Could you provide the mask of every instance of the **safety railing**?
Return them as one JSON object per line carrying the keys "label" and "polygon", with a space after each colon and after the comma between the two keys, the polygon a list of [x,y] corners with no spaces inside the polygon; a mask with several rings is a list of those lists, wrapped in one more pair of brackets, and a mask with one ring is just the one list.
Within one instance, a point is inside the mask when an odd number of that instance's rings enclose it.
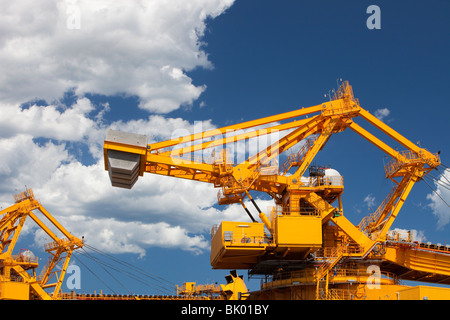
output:
{"label": "safety railing", "polygon": [[336,105],[331,104],[331,107],[327,107],[324,104],[324,108],[322,110],[322,114],[325,116],[338,115],[347,114],[349,113],[358,111],[355,104],[342,104],[336,103]]}
{"label": "safety railing", "polygon": [[280,167],[279,171],[281,175],[285,175],[290,168],[294,165],[299,165],[303,160],[306,154],[310,149],[313,146],[315,139],[306,139],[305,143],[303,145],[298,152],[290,154]]}
{"label": "safety railing", "polygon": [[356,244],[351,244],[347,245],[343,245],[335,247],[323,247],[319,249],[315,252],[315,259],[318,260],[322,260],[328,258],[336,257],[341,253],[348,256],[361,254],[364,250],[365,249],[361,246]]}
{"label": "safety railing", "polygon": [[25,254],[20,254],[18,255],[12,255],[11,258],[17,262],[30,263],[38,263],[38,257],[23,255]]}
{"label": "safety railing", "polygon": [[198,293],[219,292],[221,292],[221,289],[219,285],[215,284],[198,284],[197,286],[196,284],[195,291]]}
{"label": "safety railing", "polygon": [[[226,245],[237,245],[241,246],[242,245],[247,246],[245,245],[251,246],[265,244],[269,243],[269,239],[265,236],[259,233],[245,232],[238,234],[232,231],[228,231],[224,230],[223,233],[223,240]],[[213,239],[220,227],[220,225],[214,225],[211,230],[211,239]]]}
{"label": "safety railing", "polygon": [[[348,81],[343,81],[332,97],[330,97],[331,102],[330,107],[327,108],[325,104],[323,109],[322,114],[326,116],[344,114],[358,111],[359,101],[358,99],[354,97],[353,90],[351,85],[349,85]],[[342,99],[344,103],[338,103],[335,105],[333,105],[333,101]]]}
{"label": "safety railing", "polygon": [[326,258],[322,264],[319,267],[316,272],[316,280],[319,281],[323,278],[322,277],[326,275],[330,269],[336,265],[343,256],[345,252],[345,247],[340,246],[338,247],[324,248],[324,255]]}
{"label": "safety railing", "polygon": [[[304,270],[289,271],[278,273],[274,276],[265,278],[262,283],[261,288],[266,289],[294,285],[312,285],[316,283],[315,270],[311,268],[303,269]],[[345,268],[335,268],[337,269],[330,272],[331,279],[330,280],[331,284],[335,278],[339,283],[344,278],[351,279],[356,282],[366,283],[368,277],[372,276],[372,271],[362,268],[355,269]],[[394,273],[380,271],[380,281],[390,284],[398,284],[399,280]],[[344,295],[340,294],[342,300]],[[328,289],[331,290],[337,290],[339,293],[338,289]]]}
{"label": "safety railing", "polygon": [[343,177],[341,176],[314,176],[312,177],[301,177],[300,181],[302,185],[306,186],[307,187],[313,187],[332,186],[336,186],[340,187],[343,186]]}
{"label": "safety railing", "polygon": [[383,201],[379,206],[376,211],[363,218],[359,224],[358,227],[360,231],[365,231],[368,226],[376,222],[384,211],[386,207],[387,204],[392,197],[397,187],[393,187],[389,193]]}
{"label": "safety railing", "polygon": [[237,234],[232,231],[224,231],[223,236],[223,240],[225,244],[225,245],[232,246],[237,246],[235,245],[242,246],[251,246],[260,245],[268,243],[268,238],[260,234],[255,233],[251,233]]}
{"label": "safety railing", "polygon": [[66,238],[62,239],[58,240],[60,241],[55,241],[48,243],[44,244],[44,247],[45,251],[51,251],[61,247],[69,246],[73,244],[72,241]]}
{"label": "safety railing", "polygon": [[314,269],[303,269],[305,270],[300,270],[288,272],[284,272],[278,273],[272,277],[268,277],[262,282],[261,287],[263,290],[273,288],[293,285],[298,284],[298,285],[305,284],[312,284],[314,281]]}
{"label": "safety railing", "polygon": [[15,202],[18,203],[25,200],[30,199],[34,199],[34,195],[32,189],[30,188],[25,191],[18,194],[14,195]]}
{"label": "safety railing", "polygon": [[292,207],[274,206],[276,207],[272,207],[271,213],[271,217],[273,218],[277,216],[295,215],[310,216],[317,216],[321,215],[321,210],[318,209],[314,207]]}
{"label": "safety railing", "polygon": [[410,150],[405,150],[398,152],[401,157],[394,158],[385,165],[385,173],[386,177],[390,177],[394,174],[405,165],[420,164],[427,164],[433,166],[436,159],[440,159],[438,154],[432,154],[435,158],[431,158],[427,157],[421,152],[417,153]]}
{"label": "safety railing", "polygon": [[210,160],[201,155],[198,155],[190,153],[185,153],[187,154],[178,155],[174,154],[170,156],[175,159],[178,160],[179,163],[183,163],[184,162],[189,163],[193,162],[195,163],[199,163],[212,164]]}
{"label": "safety railing", "polygon": [[217,194],[217,197],[219,204],[231,203],[235,203],[239,202],[239,199],[242,199],[244,190],[242,188],[240,189],[233,189],[234,192],[230,191],[232,190],[220,189]]}
{"label": "safety railing", "polygon": [[450,244],[435,243],[418,241],[420,240],[414,238],[414,233],[411,231],[404,231],[392,230],[387,233],[386,237],[386,241],[387,245],[392,246],[400,245],[401,246],[410,246],[411,248],[424,250],[433,252],[438,253],[450,254]]}
{"label": "safety railing", "polygon": [[213,239],[218,230],[220,226],[221,225],[215,224],[211,229],[211,239]]}

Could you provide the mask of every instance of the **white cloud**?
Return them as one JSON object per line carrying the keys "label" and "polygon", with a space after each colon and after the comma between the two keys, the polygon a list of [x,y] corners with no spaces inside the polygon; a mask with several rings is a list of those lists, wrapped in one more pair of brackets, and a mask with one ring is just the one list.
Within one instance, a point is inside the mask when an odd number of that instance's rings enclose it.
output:
{"label": "white cloud", "polygon": [[[2,73],[0,77],[0,100],[14,104],[39,98],[52,102],[58,99],[69,89],[73,88],[79,97],[87,93],[111,95],[121,94],[140,97],[141,107],[150,111],[165,113],[176,109],[185,104],[190,105],[205,89],[204,85],[195,86],[185,72],[198,67],[210,68],[211,64],[202,48],[201,38],[206,28],[205,22],[206,18],[220,15],[233,4],[233,0],[205,0],[139,1],[121,0],[113,1],[95,0],[59,1],[49,0],[30,3],[24,0],[3,3],[0,18],[0,60],[2,64]],[[78,23],[73,24],[74,18]]]}
{"label": "white cloud", "polygon": [[387,108],[383,108],[375,110],[374,114],[379,120],[383,121],[389,116],[390,112],[391,111]]}
{"label": "white cloud", "polygon": [[[0,17],[0,56],[4,71],[0,76],[0,147],[2,151],[0,162],[0,204],[3,208],[12,204],[12,195],[23,190],[25,186],[33,188],[36,196],[48,211],[74,235],[84,236],[88,244],[108,252],[131,252],[143,256],[149,247],[179,248],[197,253],[207,251],[209,247],[209,239],[205,236],[213,225],[223,220],[249,221],[240,204],[217,207],[217,190],[209,184],[153,175],[144,175],[132,190],[113,188],[104,169],[102,147],[107,128],[149,135],[150,142],[169,139],[179,134],[193,133],[215,128],[210,119],[198,123],[151,114],[146,118],[136,120],[107,122],[110,105],[96,103],[83,95],[87,92],[108,95],[138,96],[142,108],[157,113],[169,112],[197,99],[206,87],[193,85],[185,71],[199,67],[210,68],[211,64],[202,48],[201,37],[205,30],[205,18],[218,16],[232,4],[232,0],[154,1],[42,1],[33,3],[32,11],[28,2],[20,1],[4,3]],[[50,240],[38,228],[26,227],[23,232],[34,233],[36,243],[42,244]],[[80,17],[73,29],[67,27],[68,20],[76,11],[67,10],[71,3],[78,6]],[[73,105],[62,105],[61,98],[70,89],[76,94]],[[93,160],[90,164],[84,163],[76,148],[86,148]],[[34,99],[45,99],[49,105],[28,104],[25,108],[20,105]],[[273,201],[259,200],[261,209],[271,205]],[[243,151],[240,144],[237,150],[239,158]],[[259,150],[268,144],[262,141]],[[257,145],[250,144],[252,153]]]}
{"label": "white cloud", "polygon": [[[12,204],[12,194],[22,191],[26,187],[32,187],[45,208],[75,235],[83,235],[91,245],[115,252],[133,252],[143,255],[149,246],[173,247],[196,252],[207,250],[208,240],[201,235],[222,218],[233,220],[242,215],[237,206],[216,209],[216,191],[211,185],[156,176],[144,176],[132,191],[113,188],[103,165],[102,146],[107,128],[147,134],[150,141],[169,140],[176,130],[193,131],[195,124],[179,118],[168,118],[153,114],[138,120],[110,122],[106,121],[110,107],[107,103],[99,105],[84,96],[88,93],[107,95],[137,96],[141,108],[157,113],[166,113],[196,100],[205,89],[205,85],[194,85],[185,72],[199,67],[212,68],[201,39],[206,27],[206,18],[220,15],[233,4],[233,0],[151,1],[89,1],[85,0],[28,2],[19,0],[2,4],[0,15],[0,59],[3,67],[0,76],[0,147],[2,151],[0,162],[0,204],[3,208]],[[67,91],[75,92],[74,105],[63,105],[60,100]],[[93,159],[90,164],[85,164],[77,152],[77,148],[87,149]],[[26,103],[35,99],[48,101],[46,106]],[[202,121],[204,131],[215,127],[211,121]],[[37,241],[41,242],[42,232],[35,233]],[[28,232],[34,232],[37,228],[27,228]]]}
{"label": "white cloud", "polygon": [[90,131],[98,126],[95,121],[87,117],[87,114],[95,109],[95,107],[88,98],[80,98],[73,105],[68,108],[64,106],[65,110],[59,111],[63,108],[57,105],[39,106],[35,104],[27,108],[22,108],[17,104],[0,104],[2,115],[0,118],[0,135],[3,137],[8,136],[12,136],[18,133],[25,134],[29,134],[35,137],[44,137],[57,140],[76,141],[82,141],[84,137],[91,135]]}
{"label": "white cloud", "polygon": [[416,241],[418,242],[422,242],[426,241],[426,238],[423,231],[414,229],[410,230],[403,229],[399,228],[395,228],[395,229],[389,231],[389,235],[390,237],[399,241],[408,241],[412,242]]}
{"label": "white cloud", "polygon": [[[148,247],[155,246],[179,248],[197,253],[208,249],[209,241],[200,234],[209,232],[210,228],[222,218],[233,220],[238,216],[237,211],[226,208],[215,209],[217,190],[208,184],[159,176],[147,175],[139,181],[133,190],[118,189],[111,186],[108,175],[103,166],[103,159],[92,165],[84,165],[69,154],[63,144],[57,145],[50,142],[42,146],[37,145],[29,135],[18,135],[11,138],[0,140],[0,147],[7,152],[0,163],[0,177],[4,183],[0,195],[0,205],[4,208],[13,204],[13,194],[23,191],[25,186],[33,188],[35,195],[47,210],[71,232],[78,237],[84,235],[90,245],[112,252],[131,252],[143,255]],[[41,244],[49,241],[43,241],[42,232],[38,232],[35,239]],[[36,228],[30,228],[28,232],[35,232]]]}
{"label": "white cloud", "polygon": [[[237,220],[248,219],[239,205],[217,208],[217,190],[209,184],[147,174],[141,178],[132,190],[113,188],[104,167],[102,149],[104,135],[108,127],[133,132],[149,134],[151,140],[170,139],[175,131],[191,134],[197,130],[207,130],[214,127],[210,121],[192,123],[180,118],[166,118],[159,115],[151,115],[146,119],[115,122],[106,127],[100,114],[105,111],[103,106],[95,106],[86,97],[78,100],[72,105],[61,108],[53,105],[45,106],[33,105],[26,109],[10,105],[6,106],[12,120],[1,123],[10,128],[1,133],[0,146],[5,153],[0,162],[0,177],[3,182],[0,194],[0,206],[5,207],[11,205],[12,195],[21,191],[27,186],[33,188],[36,196],[51,214],[76,235],[84,235],[91,245],[115,252],[133,252],[142,256],[149,246],[177,247],[197,253],[206,250],[209,242],[202,234],[209,232],[211,226],[223,220]],[[88,165],[84,164],[70,152],[69,144],[74,141],[89,146],[96,163]],[[45,243],[42,231],[35,234],[37,244]],[[30,228],[27,232],[36,232],[36,228]],[[33,136],[42,138],[39,143]]]}
{"label": "white cloud", "polygon": [[431,201],[429,205],[432,209],[434,214],[438,219],[437,223],[438,229],[441,229],[450,222],[450,211],[448,205],[450,202],[450,191],[448,186],[450,186],[450,169],[446,169],[448,170],[443,171],[437,183],[435,183],[435,189],[437,193],[433,192],[427,195],[427,199]]}
{"label": "white cloud", "polygon": [[120,121],[115,122],[110,125],[110,129],[147,135],[149,139],[149,143],[164,140],[175,138],[182,136],[217,128],[212,124],[211,120],[198,121],[190,122],[181,118],[169,118],[158,115],[151,115],[146,119],[132,120],[124,122]]}
{"label": "white cloud", "polygon": [[369,210],[374,208],[375,204],[375,197],[371,194],[370,194],[366,196],[363,201],[364,201],[369,209]]}
{"label": "white cloud", "polygon": [[48,142],[41,146],[33,142],[32,135],[19,134],[11,138],[0,138],[0,147],[2,154],[0,161],[0,178],[2,182],[0,189],[3,192],[9,192],[8,196],[2,196],[1,200],[7,203],[12,199],[11,193],[24,191],[25,185],[29,187],[48,180],[56,169],[63,163],[72,159],[66,149],[64,144],[56,144]]}

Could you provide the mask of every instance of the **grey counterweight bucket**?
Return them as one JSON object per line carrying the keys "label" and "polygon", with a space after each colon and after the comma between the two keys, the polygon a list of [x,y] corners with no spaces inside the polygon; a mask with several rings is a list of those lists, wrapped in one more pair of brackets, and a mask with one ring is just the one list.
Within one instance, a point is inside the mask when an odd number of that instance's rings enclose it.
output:
{"label": "grey counterweight bucket", "polygon": [[[105,142],[105,155],[107,159],[107,167],[112,185],[116,187],[131,189],[136,182],[140,174],[142,157],[145,152],[147,145],[147,136],[143,135],[129,133],[112,130],[108,130]],[[130,151],[130,152],[115,150],[118,145]]]}
{"label": "grey counterweight bucket", "polygon": [[113,186],[131,189],[137,180],[139,176],[140,160],[140,155],[138,154],[129,153],[115,150],[108,150],[108,170],[111,182]]}

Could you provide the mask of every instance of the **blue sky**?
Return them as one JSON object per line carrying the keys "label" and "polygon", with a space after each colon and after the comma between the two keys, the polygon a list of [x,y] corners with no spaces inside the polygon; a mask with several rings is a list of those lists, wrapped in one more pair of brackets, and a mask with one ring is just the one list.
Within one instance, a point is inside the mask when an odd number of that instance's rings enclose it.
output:
{"label": "blue sky", "polygon": [[[190,7],[182,1],[150,1],[141,6],[136,2],[118,1],[107,7],[100,1],[44,1],[31,5],[19,0],[7,5],[0,15],[0,57],[2,72],[0,91],[0,107],[3,113],[0,129],[2,156],[0,160],[0,206],[12,205],[12,195],[27,186],[33,188],[45,207],[76,235],[83,235],[90,245],[176,284],[188,281],[223,283],[228,270],[211,270],[209,262],[209,229],[221,220],[248,220],[246,214],[238,206],[220,207],[216,205],[216,190],[212,186],[145,175],[131,191],[112,189],[103,166],[101,150],[105,132],[109,128],[148,134],[152,142],[169,139],[176,130],[193,130],[195,122],[201,121],[206,128],[218,127],[319,104],[340,78],[349,81],[362,106],[373,113],[384,109],[383,120],[409,139],[434,152],[440,150],[442,163],[449,165],[448,130],[450,115],[447,95],[450,83],[449,1],[325,1],[192,1]],[[371,198],[376,208],[390,190],[392,184],[384,178],[383,153],[350,130],[332,137],[316,160],[317,164],[329,164],[344,176],[345,191],[343,198],[345,215],[356,224],[368,213]],[[450,212],[425,183],[417,183],[392,228],[416,229],[426,241],[449,243]],[[109,289],[87,269],[96,269],[115,291],[124,292],[124,288],[95,265],[87,267],[75,259],[82,272],[82,293]],[[28,247],[39,256],[44,256],[42,234],[30,226],[23,235],[21,247]],[[369,30],[366,25],[368,5],[377,4],[381,10],[381,30]],[[117,276],[129,291],[139,293],[158,293],[157,289],[130,280],[122,273]],[[441,188],[441,195],[450,203],[449,191]],[[256,289],[260,280],[250,280],[249,286]]]}

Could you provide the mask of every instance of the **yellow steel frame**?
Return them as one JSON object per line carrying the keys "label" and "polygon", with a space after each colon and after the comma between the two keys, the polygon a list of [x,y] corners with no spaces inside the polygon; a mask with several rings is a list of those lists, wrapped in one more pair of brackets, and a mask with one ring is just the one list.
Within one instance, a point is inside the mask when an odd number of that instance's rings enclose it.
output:
{"label": "yellow steel frame", "polygon": [[[219,188],[219,204],[241,203],[254,222],[257,222],[250,214],[243,201],[246,196],[252,201],[268,231],[273,233],[273,224],[258,207],[250,195],[250,191],[259,191],[268,193],[276,202],[287,209],[305,201],[320,213],[323,225],[331,222],[338,227],[359,250],[356,255],[366,257],[377,244],[386,240],[386,235],[415,183],[430,171],[440,165],[439,156],[413,143],[361,107],[358,100],[354,97],[352,88],[347,81],[343,81],[332,99],[318,105],[189,135],[174,139],[148,144],[146,149],[124,144],[118,145],[105,140],[105,169],[108,170],[107,150],[117,150],[141,155],[140,174],[151,173],[205,182],[210,183]],[[341,195],[343,187],[326,186],[322,189],[305,185],[301,179],[317,154],[327,143],[331,136],[348,128],[355,132],[391,157],[392,161],[386,167],[386,177],[395,182],[396,188],[389,195],[374,215],[364,218],[358,226],[351,223],[343,214]],[[227,159],[226,145],[240,141],[272,134],[277,132],[287,133],[261,151],[236,164]],[[296,164],[297,168],[293,174],[287,175],[282,171],[269,175],[262,174],[263,169],[276,157],[299,143],[314,136],[316,137],[303,154],[301,162]],[[353,121],[359,117],[407,149],[399,152]],[[222,148],[222,160],[210,163],[191,157],[195,152],[217,147]],[[337,196],[339,203],[337,208],[331,204]],[[335,197],[328,199],[326,198],[333,190]],[[245,129],[245,133],[236,132]],[[294,232],[288,228],[285,232]],[[289,254],[288,247],[285,254]]]}
{"label": "yellow steel frame", "polygon": [[[61,287],[73,250],[77,249],[83,246],[84,242],[78,238],[70,234],[35,198],[31,188],[15,196],[16,203],[0,212],[0,268],[2,271],[0,274],[0,286],[8,286],[13,280],[11,277],[11,270],[20,278],[20,282],[30,288],[21,294],[9,293],[12,295],[0,295],[0,299],[7,299],[11,298],[28,300],[33,296],[45,300],[58,299],[61,292]],[[36,274],[35,270],[38,266],[37,261],[26,261],[21,257],[14,256],[13,252],[19,236],[27,217],[29,217],[54,241],[45,249],[54,256],[47,267],[43,269],[41,280]],[[37,209],[57,230],[61,232],[64,238],[59,237],[40,219],[32,212]],[[57,266],[60,261],[63,261],[61,270]],[[52,292],[48,293],[45,289],[54,288]],[[56,282],[49,282],[54,277]],[[32,269],[32,274],[26,271]]]}
{"label": "yellow steel frame", "polygon": [[[141,164],[141,175],[146,172],[211,183],[227,189],[228,194],[241,194],[236,198],[236,202],[247,194],[245,191],[254,190],[266,192],[272,195],[280,195],[297,180],[302,176],[316,155],[324,146],[332,134],[342,131],[348,127],[392,157],[398,165],[398,170],[387,178],[403,177],[394,196],[399,199],[395,205],[391,204],[392,211],[380,216],[376,224],[365,230],[358,230],[342,216],[331,219],[337,224],[353,239],[369,249],[377,239],[368,240],[366,235],[360,233],[370,234],[375,230],[382,237],[392,224],[414,183],[431,170],[440,164],[439,157],[414,144],[361,107],[358,100],[354,98],[351,86],[345,81],[341,85],[332,100],[310,107],[207,131],[165,141],[148,144],[147,149],[105,141],[105,166],[107,170],[106,154],[107,150],[117,150],[140,154],[144,160]],[[192,154],[197,151],[223,146],[230,143],[286,130],[292,131],[255,155],[236,165],[225,161],[221,164],[207,163],[203,161],[185,159],[181,156]],[[312,135],[319,135],[295,173],[290,176],[279,175],[269,178],[259,175],[260,169],[272,159]],[[353,119],[359,116],[405,147],[414,155],[413,159],[409,159],[354,122]],[[312,117],[280,124],[279,122],[313,114]],[[233,130],[251,129],[255,130],[231,136]],[[330,212],[326,212],[324,218],[330,219]],[[276,124],[266,128],[260,127],[272,123]],[[216,138],[211,141],[203,141],[208,138]],[[380,232],[381,222],[383,226]]]}

